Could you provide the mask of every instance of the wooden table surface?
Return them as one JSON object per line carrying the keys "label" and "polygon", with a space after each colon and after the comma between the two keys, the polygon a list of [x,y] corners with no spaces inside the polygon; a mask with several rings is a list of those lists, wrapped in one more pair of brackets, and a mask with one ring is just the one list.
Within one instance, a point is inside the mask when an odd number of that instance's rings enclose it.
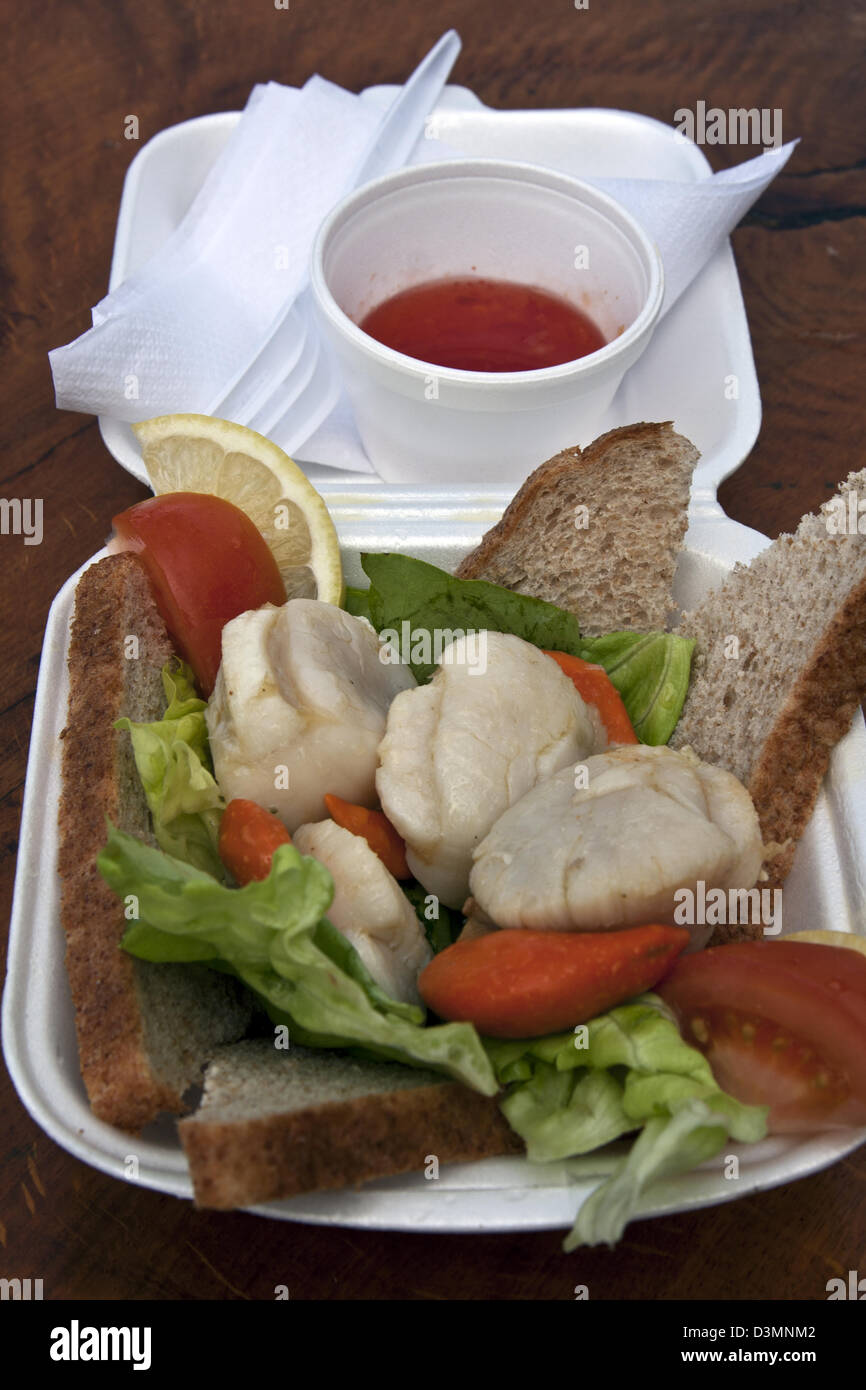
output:
{"label": "wooden table surface", "polygon": [[[8,920],[31,716],[45,618],[55,590],[106,539],[112,516],[146,494],[105,452],[94,418],[55,410],[46,352],[89,327],[89,309],[106,291],[118,201],[126,169],[140,145],[164,127],[206,113],[241,108],[254,82],[271,79],[299,85],[315,70],[352,90],[403,79],[441,32],[454,25],[465,45],[452,78],[495,108],[614,106],[672,122],[677,108],[707,106],[782,109],[785,138],[802,137],[787,169],[733,235],[765,410],[759,442],[743,466],[721,489],[728,514],[774,536],[822,501],[849,471],[862,466],[866,207],[866,156],[862,69],[866,10],[838,0],[591,0],[586,10],[567,0],[444,0],[424,6],[405,0],[292,0],[284,10],[269,0],[44,0],[39,6],[8,7],[4,31],[7,59],[2,88],[2,366],[2,497],[44,498],[44,541],[35,547],[1,535],[0,710],[0,921]],[[0,1153],[0,1276],[43,1277],[46,1299],[271,1299],[280,1283],[297,1299],[572,1299],[575,1284],[587,1284],[591,1299],[824,1299],[826,1280],[866,1266],[866,1147],[822,1174],[725,1206],[633,1224],[618,1247],[563,1256],[557,1232],[471,1236],[371,1233],[270,1222],[249,1215],[195,1212],[190,1204],[104,1176],[60,1150],[29,1118],[3,1071]],[[709,147],[715,168],[757,151]],[[139,116],[139,142],[123,138],[128,114]]]}

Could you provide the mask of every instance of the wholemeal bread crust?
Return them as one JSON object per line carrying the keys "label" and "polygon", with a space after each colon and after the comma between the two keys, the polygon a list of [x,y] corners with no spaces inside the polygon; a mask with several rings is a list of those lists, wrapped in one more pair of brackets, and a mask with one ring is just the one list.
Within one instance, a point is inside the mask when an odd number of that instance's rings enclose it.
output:
{"label": "wholemeal bread crust", "polygon": [[502,550],[519,535],[526,516],[546,492],[555,489],[560,480],[568,476],[587,459],[580,447],[574,446],[563,450],[540,465],[529,475],[511,501],[499,522],[486,532],[477,547],[467,554],[454,571],[456,577],[464,579],[486,578],[491,568],[499,565]]}
{"label": "wholemeal bread crust", "polygon": [[786,844],[786,848],[767,864],[769,886],[780,885],[789,871],[796,847],[811,817],[833,748],[848,730],[866,687],[866,577],[846,596],[785,703],[749,777],[748,788],[757,809],[764,841]]}
{"label": "wholemeal bread crust", "polygon": [[496,1102],[453,1082],[444,1083],[315,1105],[302,1110],[246,1120],[243,1124],[191,1118],[180,1122],[178,1128],[193,1179],[195,1203],[199,1207],[225,1210],[317,1191],[357,1186],[374,1179],[416,1171],[421,1173],[432,1155],[442,1164],[525,1152],[524,1145],[503,1117]]}
{"label": "wholemeal bread crust", "polygon": [[182,1094],[200,1079],[202,1068],[215,1045],[241,1037],[251,1018],[252,1002],[234,980],[196,964],[160,964],[136,960],[119,948],[126,923],[124,907],[100,877],[95,861],[107,838],[106,816],[123,832],[155,845],[147,802],[136,767],[129,733],[113,729],[114,720],[127,715],[134,723],[161,719],[166,704],[161,670],[175,655],[142,566],[131,554],[108,556],[85,570],[77,589],[68,660],[70,689],[67,726],[62,737],[63,788],[60,805],[58,870],[62,880],[61,907],[82,1074],[94,1114],[107,1123],[136,1134],[162,1111],[181,1114],[186,1108]]}
{"label": "wholemeal bread crust", "polygon": [[[106,839],[105,816],[131,833],[147,834],[147,814],[142,792],[126,798],[123,790],[135,773],[127,736],[112,732],[113,721],[129,712],[138,718],[157,718],[163,705],[160,670],[174,653],[140,563],[130,555],[110,556],[86,570],[78,585],[69,654],[70,699],[62,753],[63,790],[59,815],[60,842],[58,869],[62,879],[61,916],[67,942],[67,963],[75,1016],[82,1074],[94,1114],[107,1123],[136,1133],[162,1110],[180,1113],[184,1108],[180,1094],[153,1074],[148,1058],[133,959],[117,948],[125,926],[123,908],[98,873],[95,860]],[[129,709],[129,664],[123,657],[136,649],[127,639],[137,639],[135,711]]]}

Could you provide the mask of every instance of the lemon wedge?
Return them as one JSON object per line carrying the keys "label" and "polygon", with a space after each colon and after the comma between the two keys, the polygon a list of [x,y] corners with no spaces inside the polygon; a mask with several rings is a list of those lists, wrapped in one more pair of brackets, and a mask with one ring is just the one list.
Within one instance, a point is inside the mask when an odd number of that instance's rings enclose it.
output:
{"label": "lemon wedge", "polygon": [[866,954],[866,938],[847,932],[843,932],[826,929],[809,929],[778,937],[782,941],[797,941],[815,944],[822,944],[847,948]]}
{"label": "lemon wedge", "polygon": [[305,475],[284,451],[261,434],[235,423],[199,414],[176,414],[146,420],[131,426],[142,446],[143,461],[155,494],[183,491],[214,494],[236,505],[250,517],[265,539],[277,562],[289,597],[313,597],[339,606],[345,593],[337,533],[324,502]]}

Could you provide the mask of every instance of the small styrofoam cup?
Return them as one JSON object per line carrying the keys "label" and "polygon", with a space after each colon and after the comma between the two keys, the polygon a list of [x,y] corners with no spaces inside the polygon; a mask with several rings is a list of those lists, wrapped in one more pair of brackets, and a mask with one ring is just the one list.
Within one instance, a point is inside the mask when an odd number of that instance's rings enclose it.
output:
{"label": "small styrofoam cup", "polygon": [[[646,349],[662,305],[663,273],[659,251],[623,206],[586,183],[541,166],[490,159],[468,159],[421,165],[379,178],[344,199],[321,225],[312,252],[311,281],[319,328],[334,350],[365,448],[379,475],[388,482],[518,484],[542,461],[567,446],[589,443],[624,374]],[[402,354],[373,339],[358,326],[368,311],[393,294],[426,281],[474,275],[532,285],[565,298],[595,321],[607,342],[600,350],[569,363],[525,372],[479,372],[436,366]]]}

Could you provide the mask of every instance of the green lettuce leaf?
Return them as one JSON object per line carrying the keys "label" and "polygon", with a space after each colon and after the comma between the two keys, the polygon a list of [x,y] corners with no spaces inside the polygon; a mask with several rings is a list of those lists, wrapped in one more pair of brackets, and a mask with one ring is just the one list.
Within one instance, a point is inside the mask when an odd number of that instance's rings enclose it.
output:
{"label": "green lettuce leaf", "polygon": [[436,899],[431,903],[431,896],[421,884],[414,880],[410,882],[403,882],[399,885],[412,905],[424,931],[432,951],[436,954],[454,942],[462,929],[464,921],[463,915],[458,911],[447,907]]}
{"label": "green lettuce leaf", "polygon": [[117,720],[114,727],[130,734],[135,761],[152,819],[155,838],[164,851],[222,879],[225,873],[217,851],[220,821],[225,803],[212,772],[205,715],[206,702],[196,696],[190,667],[175,659],[164,666],[162,677],[168,706],[161,720],[150,722],[134,722],[127,718]]}
{"label": "green lettuce leaf", "polygon": [[678,722],[688,689],[694,641],[674,634],[616,632],[583,642],[579,656],[602,665],[621,696],[636,734],[642,743],[655,745],[666,744]]}
{"label": "green lettuce leaf", "polygon": [[[361,555],[362,567],[370,579],[367,615],[380,635],[385,631],[402,632],[402,623],[407,622],[414,638],[419,634],[449,631],[485,630],[513,633],[538,646],[577,654],[581,640],[578,618],[551,604],[482,580],[460,580],[431,564],[404,555],[372,553]],[[428,681],[436,668],[433,662],[411,661],[411,668],[418,682]]]}
{"label": "green lettuce leaf", "polygon": [[131,921],[125,930],[121,945],[127,952],[143,960],[159,963],[171,962],[178,963],[197,961],[212,963],[218,959],[215,949],[206,941],[197,940],[189,936],[176,936],[160,930],[140,921]]}
{"label": "green lettuce leaf", "polygon": [[517,1085],[501,1103],[501,1108],[513,1129],[525,1139],[528,1159],[537,1162],[553,1161],[593,1151],[636,1127],[623,1108],[623,1085],[614,1073],[592,1068],[584,1072],[561,1071],[546,1063],[538,1062],[534,1067],[531,1081]]}
{"label": "green lettuce leaf", "polygon": [[[731,1139],[754,1143],[766,1134],[765,1108],[743,1106],[718,1090],[704,1099],[693,1097],[680,1104],[667,1115],[660,1115],[647,1121],[626,1158],[620,1161],[612,1174],[593,1191],[581,1207],[574,1225],[562,1247],[567,1253],[581,1246],[602,1243],[613,1245],[619,1240],[629,1220],[639,1213],[643,1196],[657,1183],[691,1170],[720,1153]],[[579,1169],[573,1163],[572,1170],[576,1176]]]}
{"label": "green lettuce leaf", "polygon": [[347,612],[354,616],[365,618],[372,622],[370,611],[370,590],[347,586],[345,596],[344,607]]}
{"label": "green lettuce leaf", "polygon": [[[766,1133],[766,1108],[743,1105],[720,1089],[704,1056],[684,1041],[671,1014],[658,996],[646,994],[566,1033],[530,1040],[484,1041],[499,1082],[509,1088],[500,1108],[524,1140],[530,1160],[541,1162],[559,1160],[593,1151],[632,1131],[642,1131],[628,1156],[616,1160],[607,1179],[584,1205],[564,1248],[602,1241],[615,1244],[626,1224],[638,1211],[643,1193],[656,1181],[688,1170],[718,1153],[728,1141],[755,1142]],[[598,1158],[582,1171],[599,1172]]]}
{"label": "green lettuce leaf", "polygon": [[[333,896],[333,882],[326,868],[312,857],[302,857],[292,845],[282,845],[275,852],[269,877],[240,888],[228,888],[205,872],[110,827],[108,842],[96,861],[103,878],[126,905],[131,924],[122,943],[126,949],[147,959],[206,960],[231,971],[261,998],[274,1020],[287,1022],[297,1040],[313,1046],[360,1047],[391,1060],[438,1070],[489,1096],[498,1089],[493,1070],[474,1027],[464,1022],[424,1028],[422,1010],[389,999],[370,977],[351,946],[325,918]],[[160,955],[161,935],[171,938],[172,946]]]}

